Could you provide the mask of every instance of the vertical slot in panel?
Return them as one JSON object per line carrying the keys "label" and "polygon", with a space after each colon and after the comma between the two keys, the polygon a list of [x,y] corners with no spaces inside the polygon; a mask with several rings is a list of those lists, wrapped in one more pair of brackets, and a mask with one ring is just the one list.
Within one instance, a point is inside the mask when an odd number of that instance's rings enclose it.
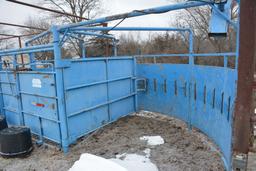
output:
{"label": "vertical slot in panel", "polygon": [[229,95],[228,102],[228,112],[227,119],[229,122],[230,114],[230,109],[231,101],[231,97]]}
{"label": "vertical slot in panel", "polygon": [[221,114],[223,114],[224,102],[224,92],[222,92],[221,99]]}
{"label": "vertical slot in panel", "polygon": [[203,97],[204,95],[203,101],[205,105],[206,103],[207,91],[206,84],[204,87],[204,94]]}
{"label": "vertical slot in panel", "polygon": [[187,97],[187,82],[185,82],[184,87],[184,96]]}
{"label": "vertical slot in panel", "polygon": [[167,93],[167,82],[165,78],[164,83],[164,87],[163,85],[164,91],[164,93]]}
{"label": "vertical slot in panel", "polygon": [[157,80],[155,79],[153,79],[154,88],[154,92],[158,91],[157,90]]}
{"label": "vertical slot in panel", "polygon": [[177,80],[175,80],[174,85],[174,91],[176,97],[178,93],[177,90]]}
{"label": "vertical slot in panel", "polygon": [[195,82],[194,87],[194,99],[196,102],[197,96],[197,86]]}
{"label": "vertical slot in panel", "polygon": [[215,97],[216,91],[214,87],[213,92],[213,94],[212,105],[213,110],[215,107]]}

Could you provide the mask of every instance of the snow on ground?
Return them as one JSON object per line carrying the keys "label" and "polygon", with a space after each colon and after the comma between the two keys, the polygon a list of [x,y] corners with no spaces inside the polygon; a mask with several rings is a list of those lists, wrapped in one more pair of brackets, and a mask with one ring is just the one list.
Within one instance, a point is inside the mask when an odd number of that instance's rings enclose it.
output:
{"label": "snow on ground", "polygon": [[[158,169],[155,164],[154,164],[150,161],[151,149],[147,148],[143,151],[145,155],[131,154],[127,154],[125,153],[120,155],[116,155],[116,158],[109,159],[105,159],[94,155],[85,153],[86,154],[82,154],[79,160],[75,162],[71,169],[69,171],[103,171],[101,170],[108,171],[143,171],[141,170],[150,171],[158,171]],[[164,144],[164,139],[160,136],[144,136],[139,138],[141,139],[139,140],[143,140],[147,141],[148,145],[153,146]]]}
{"label": "snow on ground", "polygon": [[152,163],[149,158],[150,156],[150,149],[145,149],[147,150],[144,150],[145,155],[131,154],[123,154],[118,156],[117,155],[115,159],[109,159],[112,161],[122,166],[128,170],[126,171],[158,171],[158,169],[155,164]]}
{"label": "snow on ground", "polygon": [[105,159],[94,155],[85,153],[86,154],[82,154],[79,160],[75,162],[73,166],[68,170],[71,171],[122,171],[144,171],[142,170],[149,171],[158,171],[158,169],[155,164],[151,163],[150,158],[149,160],[151,150],[148,148],[144,150],[145,155],[131,154],[126,154],[126,153],[119,155],[116,156],[116,158],[109,159]]}
{"label": "snow on ground", "polygon": [[[158,170],[157,166],[150,161],[151,152],[151,148],[147,148],[143,151],[145,155],[131,154],[127,154],[125,153],[120,155],[116,155],[116,158],[106,159],[90,154],[86,153],[81,155],[80,159],[74,163],[75,164],[71,167],[69,171],[103,171],[101,170],[108,171],[143,171],[141,170],[150,171],[158,171]],[[144,136],[139,138],[142,140],[147,141],[148,145],[153,146],[164,144],[164,139],[160,136]]]}
{"label": "snow on ground", "polygon": [[[34,150],[31,155],[23,159],[17,158],[5,159],[0,157],[0,170],[2,169],[8,171],[23,171],[34,170],[38,171],[53,170],[69,170],[74,164],[80,158],[81,154],[88,153],[103,157],[103,159],[115,159],[126,160],[130,159],[130,154],[135,154],[144,156],[146,158],[150,158],[151,163],[153,163],[157,166],[158,170],[165,171],[201,170],[224,171],[223,163],[222,163],[219,151],[211,150],[211,146],[216,146],[208,140],[203,134],[199,133],[195,130],[189,131],[185,123],[170,117],[155,113],[150,113],[147,115],[143,113],[138,113],[144,116],[130,116],[122,118],[115,123],[111,124],[96,132],[92,135],[79,140],[76,145],[70,147],[70,152],[64,155],[62,151],[50,144],[41,146],[34,146]],[[146,140],[140,140],[140,137],[147,136],[149,135],[161,135],[164,139],[164,145],[152,146],[148,145]],[[127,155],[117,156],[115,154],[123,154],[125,153],[129,155],[126,159]],[[101,166],[100,161],[93,165]],[[93,170],[84,169],[81,171],[95,171],[95,169]],[[147,169],[141,169],[141,171],[147,171]],[[106,167],[104,169],[100,171],[106,171]]]}
{"label": "snow on ground", "polygon": [[123,167],[110,160],[107,160],[101,157],[96,156],[91,154],[85,153],[86,154],[82,154],[79,160],[75,162],[73,166],[68,170],[71,171],[108,171],[126,171],[128,170]]}
{"label": "snow on ground", "polygon": [[153,146],[164,144],[164,139],[160,136],[142,136],[144,137],[140,137],[140,141],[141,140],[147,141],[147,144]]}

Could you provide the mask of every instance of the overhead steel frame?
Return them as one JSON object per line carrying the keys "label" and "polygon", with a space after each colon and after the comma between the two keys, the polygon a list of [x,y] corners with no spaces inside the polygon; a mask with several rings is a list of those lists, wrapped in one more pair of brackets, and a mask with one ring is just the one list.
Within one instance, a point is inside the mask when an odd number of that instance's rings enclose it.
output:
{"label": "overhead steel frame", "polygon": [[[139,28],[125,27],[121,28],[107,27],[88,27],[88,26],[100,23],[140,16],[144,15],[164,13],[170,11],[195,7],[207,5],[213,5],[213,3],[209,3],[200,1],[188,1],[190,2],[181,3],[173,5],[169,5],[161,7],[148,9],[144,10],[138,10],[128,13],[106,17],[101,18],[68,25],[60,26],[54,26],[49,30],[38,35],[31,39],[26,42],[26,48],[15,50],[9,50],[0,52],[0,56],[12,55],[15,59],[18,54],[22,54],[26,53],[30,54],[31,64],[34,64],[33,57],[33,53],[37,52],[48,51],[54,51],[54,71],[56,75],[56,82],[61,83],[56,85],[57,94],[57,98],[60,102],[58,106],[58,111],[63,114],[60,116],[61,128],[62,137],[61,142],[62,148],[67,153],[69,144],[68,136],[67,131],[68,133],[67,117],[65,114],[65,96],[63,86],[63,69],[69,66],[70,62],[61,58],[61,46],[65,40],[69,37],[76,38],[75,34],[96,36],[114,39],[112,36],[109,36],[102,33],[93,33],[87,31],[134,31],[136,30],[139,31],[188,31],[190,34],[190,43],[189,54],[180,54],[189,57],[189,63],[192,67],[194,64],[194,57],[197,56],[224,56],[224,65],[227,66],[227,58],[230,56],[236,56],[236,70],[237,68],[239,52],[238,50],[239,46],[239,33],[237,35],[237,50],[235,53],[207,54],[193,54],[193,38],[191,30],[187,29],[156,28]],[[53,38],[53,44],[34,46],[29,45],[34,41],[50,34],[52,34]],[[159,55],[144,55],[144,57],[151,57],[178,56],[175,54],[163,54]],[[239,31],[239,24],[234,24],[231,20],[229,22],[233,27]],[[222,16],[224,19],[228,20],[228,17]],[[227,165],[227,169],[231,169],[231,167]],[[214,7],[214,11],[219,9]],[[2,99],[1,102],[2,105]]]}

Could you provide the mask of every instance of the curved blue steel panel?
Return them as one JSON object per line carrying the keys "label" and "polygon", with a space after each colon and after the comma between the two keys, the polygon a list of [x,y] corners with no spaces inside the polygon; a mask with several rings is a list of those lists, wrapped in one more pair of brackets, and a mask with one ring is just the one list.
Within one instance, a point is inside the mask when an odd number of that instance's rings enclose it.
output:
{"label": "curved blue steel panel", "polygon": [[217,67],[192,65],[174,64],[138,64],[137,71],[139,78],[147,78],[147,91],[139,93],[138,97],[139,107],[140,110],[147,110],[166,114],[178,118],[199,129],[215,142],[222,151],[225,165],[228,171],[231,167],[232,143],[232,118],[235,95],[236,82],[235,84],[236,76],[236,70],[223,67]]}

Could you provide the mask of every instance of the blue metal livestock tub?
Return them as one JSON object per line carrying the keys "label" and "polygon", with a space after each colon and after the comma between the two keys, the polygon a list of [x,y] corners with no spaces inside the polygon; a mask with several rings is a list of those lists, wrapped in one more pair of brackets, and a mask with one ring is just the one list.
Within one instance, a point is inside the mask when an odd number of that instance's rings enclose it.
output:
{"label": "blue metal livestock tub", "polygon": [[[228,12],[231,0],[228,0],[223,12],[219,10],[219,6],[213,3],[193,1],[144,10],[137,10],[130,13],[101,18],[63,26],[54,26],[49,30],[38,35],[26,42],[26,47],[21,49],[0,51],[1,64],[0,77],[0,110],[7,118],[8,123],[14,125],[25,125],[30,127],[33,133],[39,136],[39,142],[45,138],[60,144],[64,151],[68,152],[68,146],[73,143],[79,138],[93,131],[122,117],[140,110],[145,110],[158,112],[178,118],[186,122],[190,128],[195,127],[199,129],[212,139],[221,150],[227,171],[232,169],[233,141],[233,121],[237,87],[239,44],[239,21],[235,23],[229,19]],[[165,54],[94,58],[85,58],[85,49],[83,49],[83,59],[63,59],[61,49],[64,42],[70,38],[81,39],[77,35],[102,37],[112,39],[115,46],[117,40],[109,35],[104,34],[100,31],[169,31],[188,32],[189,48],[187,54]],[[226,25],[217,25],[224,21],[234,27],[237,33],[237,48],[235,52],[198,54],[193,52],[193,31],[185,28],[137,27],[88,27],[95,24],[144,15],[159,13],[199,6],[210,5],[213,10],[213,18],[210,23],[217,26],[210,29],[221,32],[226,29]],[[212,66],[204,66],[195,64],[195,57],[214,57],[223,57],[224,65],[220,67]],[[185,57],[189,60],[187,64],[179,64],[163,63],[157,59],[166,57]],[[50,52],[54,53],[54,61],[38,61],[34,60],[34,53]],[[53,38],[52,43],[45,45],[31,45],[33,41],[51,34]],[[20,54],[27,54],[31,61],[25,65],[17,62]],[[235,68],[228,67],[228,59],[235,56],[236,61]],[[137,60],[150,58],[153,63],[137,63]],[[117,49],[113,48],[114,54],[117,55]],[[10,64],[6,59],[12,58]]]}

